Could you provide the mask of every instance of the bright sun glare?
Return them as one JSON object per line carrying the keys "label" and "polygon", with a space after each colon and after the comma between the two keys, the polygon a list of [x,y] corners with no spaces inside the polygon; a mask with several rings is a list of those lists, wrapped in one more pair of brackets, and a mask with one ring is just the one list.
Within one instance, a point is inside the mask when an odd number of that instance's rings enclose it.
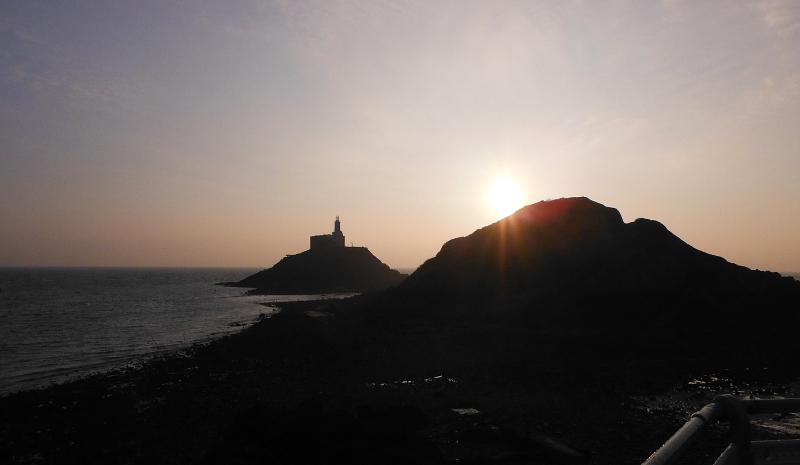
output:
{"label": "bright sun glare", "polygon": [[507,177],[503,177],[497,181],[488,193],[488,201],[495,211],[504,217],[509,215],[514,212],[522,206],[521,204],[523,195],[521,189],[511,180]]}

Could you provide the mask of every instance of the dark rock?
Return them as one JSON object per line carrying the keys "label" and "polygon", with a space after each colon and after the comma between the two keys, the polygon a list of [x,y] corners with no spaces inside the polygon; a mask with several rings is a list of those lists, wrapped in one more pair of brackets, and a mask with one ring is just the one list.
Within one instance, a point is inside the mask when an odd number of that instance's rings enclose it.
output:
{"label": "dark rock", "polygon": [[497,431],[490,426],[479,426],[481,425],[465,430],[457,436],[459,441],[468,442],[484,443],[493,442],[499,442],[501,439]]}
{"label": "dark rock", "polygon": [[437,306],[470,306],[487,315],[519,321],[534,325],[553,324],[581,327],[613,326],[668,327],[686,341],[691,333],[685,327],[711,325],[718,330],[734,328],[749,330],[756,314],[761,322],[786,328],[788,322],[797,323],[800,318],[800,282],[773,273],[747,269],[691,247],[656,221],[641,219],[626,224],[617,210],[583,198],[567,198],[533,204],[468,236],[447,241],[436,256],[425,263],[390,294],[394,300],[419,303],[404,307],[419,312],[426,302]]}
{"label": "dark rock", "polygon": [[225,283],[230,286],[253,288],[252,294],[311,294],[334,293],[357,293],[379,291],[399,284],[408,276],[390,268],[376,257],[366,247],[328,247],[310,250],[294,255],[288,255],[271,268],[263,270],[236,283]]}
{"label": "dark rock", "polygon": [[370,406],[360,407],[358,417],[341,408],[326,413],[321,403],[315,400],[304,400],[291,410],[275,409],[259,405],[253,406],[235,415],[229,434],[208,451],[206,463],[233,462],[305,463],[442,463],[442,458],[437,446],[414,432],[428,422],[425,414],[415,407],[402,405],[392,406],[380,411]]}

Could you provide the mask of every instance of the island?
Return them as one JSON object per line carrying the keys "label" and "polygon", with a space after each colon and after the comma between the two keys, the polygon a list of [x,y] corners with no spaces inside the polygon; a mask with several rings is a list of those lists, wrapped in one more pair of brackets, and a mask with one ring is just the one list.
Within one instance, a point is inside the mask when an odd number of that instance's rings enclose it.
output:
{"label": "island", "polygon": [[310,236],[310,249],[300,253],[286,256],[271,268],[260,271],[237,282],[224,284],[228,286],[251,288],[247,293],[261,295],[322,294],[337,293],[359,293],[381,291],[399,284],[408,276],[390,268],[364,247],[346,247],[338,215],[334,224],[334,230],[331,234]]}

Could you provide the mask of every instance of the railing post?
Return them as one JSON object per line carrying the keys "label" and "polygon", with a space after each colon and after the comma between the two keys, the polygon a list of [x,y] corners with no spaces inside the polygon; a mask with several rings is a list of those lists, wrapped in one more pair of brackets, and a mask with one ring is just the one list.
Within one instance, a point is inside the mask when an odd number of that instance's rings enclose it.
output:
{"label": "railing post", "polygon": [[724,418],[730,423],[732,443],[736,445],[738,450],[738,465],[754,465],[754,455],[752,451],[750,427],[749,417],[741,400],[732,395],[726,394],[727,395],[716,396],[713,401],[721,406],[723,410]]}

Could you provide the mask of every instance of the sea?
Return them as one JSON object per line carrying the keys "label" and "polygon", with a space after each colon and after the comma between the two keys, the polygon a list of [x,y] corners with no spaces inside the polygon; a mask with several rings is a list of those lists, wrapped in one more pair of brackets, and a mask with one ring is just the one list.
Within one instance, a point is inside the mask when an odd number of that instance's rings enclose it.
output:
{"label": "sea", "polygon": [[126,365],[135,366],[151,356],[183,350],[191,346],[240,331],[277,309],[271,305],[279,302],[344,297],[340,295],[314,296],[247,296],[244,289],[220,286],[215,284],[240,280],[259,270],[246,268],[21,268],[0,268],[0,395],[27,389],[38,388]]}

